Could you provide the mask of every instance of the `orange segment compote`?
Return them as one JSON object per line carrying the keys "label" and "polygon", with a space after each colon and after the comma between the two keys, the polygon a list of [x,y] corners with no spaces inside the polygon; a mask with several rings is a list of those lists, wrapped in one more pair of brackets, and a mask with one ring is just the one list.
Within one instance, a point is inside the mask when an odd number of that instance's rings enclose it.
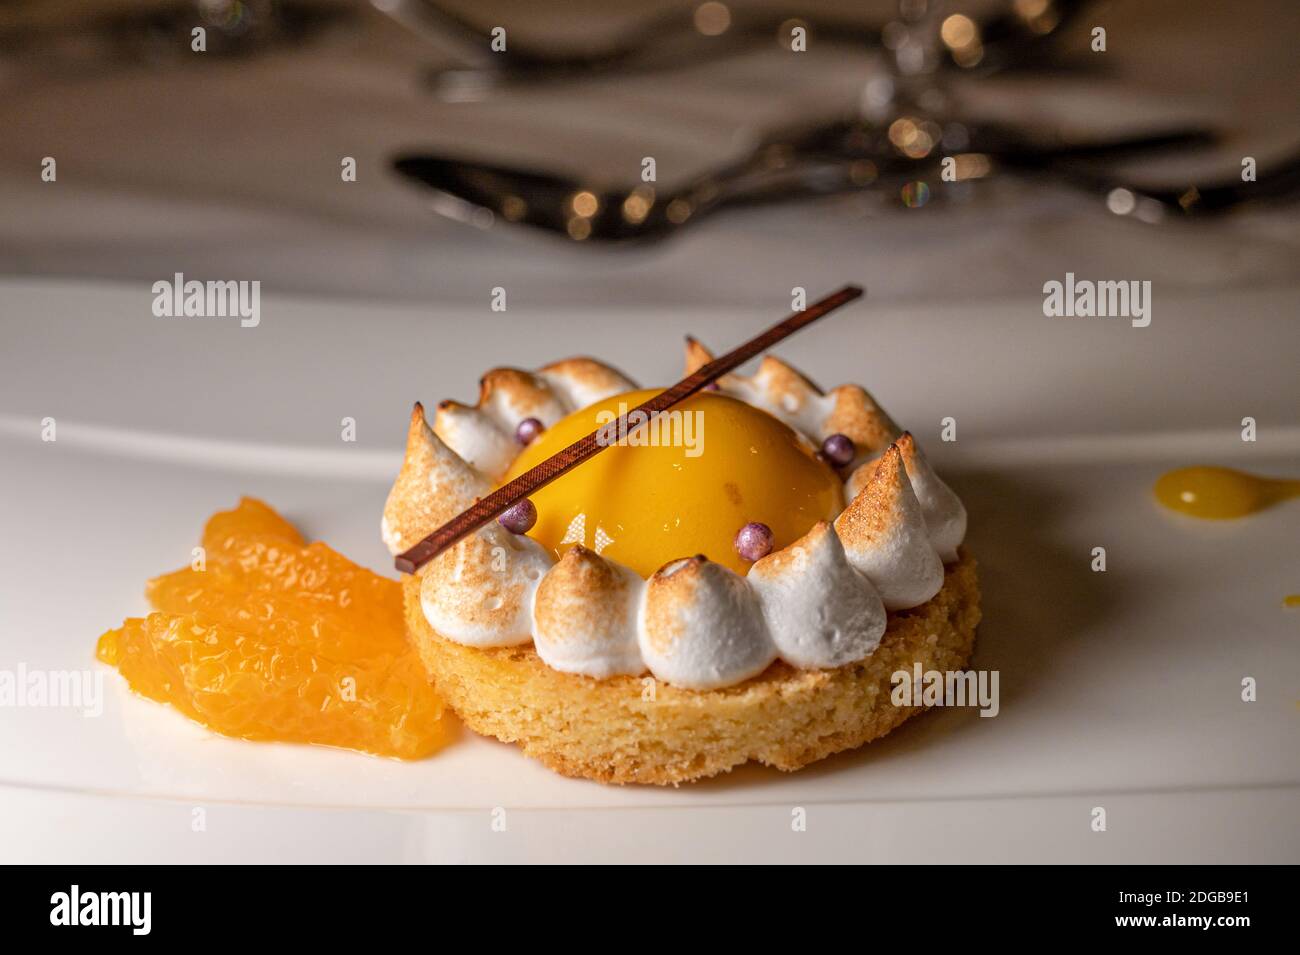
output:
{"label": "orange segment compote", "polygon": [[323,744],[405,759],[421,758],[436,750],[448,732],[441,722],[443,706],[405,635],[400,585],[354,564],[322,542],[306,544],[295,528],[264,503],[245,497],[236,509],[216,514],[208,522],[193,566],[150,580],[145,591],[156,612],[103,634],[97,645],[97,658],[118,668],[136,693],[170,705],[216,732],[237,738]]}
{"label": "orange segment compote", "polygon": [[[678,404],[666,415],[632,432],[530,497],[539,515],[529,535],[558,556],[577,542],[646,576],[674,559],[701,554],[744,575],[750,565],[733,547],[737,531],[752,521],[771,527],[774,548],[784,547],[804,535],[818,520],[833,519],[842,507],[842,483],[833,469],[816,458],[813,448],[784,423],[747,403],[716,392],[702,392]],[[660,392],[652,389],[614,396],[572,414],[547,429],[520,454],[503,480],[503,484]]]}

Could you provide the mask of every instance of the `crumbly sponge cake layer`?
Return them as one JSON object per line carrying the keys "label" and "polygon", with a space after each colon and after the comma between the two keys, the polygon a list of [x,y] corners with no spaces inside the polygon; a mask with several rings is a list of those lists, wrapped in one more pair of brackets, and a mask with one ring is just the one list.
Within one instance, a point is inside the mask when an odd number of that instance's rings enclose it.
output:
{"label": "crumbly sponge cake layer", "polygon": [[463,646],[440,637],[429,625],[420,607],[418,576],[403,579],[407,626],[440,694],[474,732],[519,744],[525,753],[559,773],[611,783],[679,784],[725,772],[752,759],[789,772],[886,734],[924,707],[895,707],[890,700],[891,674],[921,664],[923,670],[965,669],[972,651],[980,612],[975,560],[963,549],[958,561],[947,567],[943,589],[924,605],[890,614],[887,631],[875,653],[864,661],[831,670],[800,670],[778,661],[755,679],[713,691],[694,691],[658,683],[650,700],[645,677],[623,676],[602,680],[562,673],[547,666],[530,646],[482,649]]}

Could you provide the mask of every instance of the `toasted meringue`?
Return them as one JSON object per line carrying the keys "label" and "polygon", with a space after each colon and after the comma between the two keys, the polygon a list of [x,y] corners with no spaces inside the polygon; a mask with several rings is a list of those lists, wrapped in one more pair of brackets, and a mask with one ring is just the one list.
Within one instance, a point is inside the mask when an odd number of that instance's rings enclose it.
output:
{"label": "toasted meringue", "polygon": [[745,580],[723,566],[700,556],[673,562],[658,571],[649,579],[641,613],[640,647],[642,657],[657,678],[688,689],[713,689],[737,683],[763,672],[778,654],[769,636],[758,599]]}
{"label": "toasted meringue", "polygon": [[833,668],[865,658],[876,648],[888,624],[885,608],[873,585],[849,563],[839,538],[828,523],[820,520],[801,540],[754,563],[747,578],[759,597],[771,637],[781,659],[800,668]]}
{"label": "toasted meringue", "polygon": [[908,477],[899,448],[893,444],[880,459],[866,487],[856,496],[834,522],[850,563],[873,583],[888,610],[904,609],[924,603],[936,594],[943,584],[944,575],[943,564],[931,542],[921,507]]}
{"label": "toasted meringue", "polygon": [[[813,444],[836,432],[853,438],[862,462],[845,485],[847,505],[833,521],[817,523],[798,540],[749,566],[744,576],[701,556],[671,561],[645,580],[628,567],[600,554],[599,527],[595,550],[574,545],[559,560],[530,537],[512,535],[495,522],[425,565],[419,593],[421,609],[433,630],[452,641],[474,647],[515,647],[532,642],[541,661],[554,670],[600,679],[645,673],[685,689],[712,689],[749,680],[778,658],[795,667],[827,670],[866,658],[874,651],[886,626],[886,611],[914,607],[931,599],[944,583],[943,559],[953,558],[965,532],[965,508],[929,467],[911,435],[902,433],[865,390],[848,384],[824,393],[810,380],[778,359],[767,357],[753,376],[727,375],[718,380],[721,390],[775,416]],[[394,553],[405,550],[481,496],[511,467],[522,448],[513,436],[520,420],[533,416],[549,427],[566,414],[636,388],[624,375],[591,359],[576,357],[532,372],[499,368],[485,375],[475,407],[444,401],[431,431],[418,406],[412,417],[405,461],[384,510],[383,539]],[[705,347],[688,338],[687,371],[712,359]]]}
{"label": "toasted meringue", "polygon": [[540,369],[539,374],[551,387],[568,411],[577,410],[612,396],[634,390],[639,386],[616,369],[588,357],[576,357],[555,362]]}
{"label": "toasted meringue", "polygon": [[541,580],[554,562],[539,544],[524,536],[511,534],[498,524],[490,523],[430,561],[425,567],[420,597],[427,619],[436,630],[455,642],[478,647],[525,645],[533,639],[533,596]]}
{"label": "toasted meringue", "polygon": [[761,361],[758,369],[752,377],[732,375],[723,389],[776,417],[802,432],[819,434],[825,414],[823,396],[819,388],[800,373],[779,359],[767,354]]}
{"label": "toasted meringue", "polygon": [[479,408],[452,401],[443,401],[436,407],[434,432],[472,468],[491,480],[496,480],[509,465],[518,449],[514,436],[505,433],[489,415]]}
{"label": "toasted meringue", "polygon": [[386,502],[381,523],[381,536],[390,553],[397,554],[411,547],[432,531],[471,505],[475,499],[489,492],[490,482],[443,442],[428,426],[421,404],[416,403],[411,415],[404,461]]}
{"label": "toasted meringue", "polygon": [[962,502],[946,483],[941,480],[931,467],[910,432],[905,432],[896,443],[901,452],[912,487],[921,505],[931,542],[945,563],[957,560],[959,546],[964,541],[967,525],[967,514]]}
{"label": "toasted meringue", "polygon": [[495,368],[486,373],[480,381],[480,394],[477,407],[491,418],[507,433],[513,434],[516,423],[530,417],[539,419],[546,425],[552,424],[566,413],[566,408],[549,383],[538,374],[514,368]]}
{"label": "toasted meringue", "polygon": [[[964,539],[967,525],[967,513],[960,499],[934,472],[910,432],[905,432],[896,443],[902,454],[908,477],[922,509],[932,544],[945,564],[955,561],[958,556],[958,548]],[[878,458],[864,463],[853,472],[846,484],[846,494],[851,499],[857,496],[870,480],[879,462]]]}
{"label": "toasted meringue", "polygon": [[536,592],[533,619],[535,649],[544,662],[556,670],[599,678],[622,674],[637,675],[645,671],[638,643],[638,620],[645,581],[630,569],[603,559],[593,551],[578,545],[567,551],[542,579]]}
{"label": "toasted meringue", "polygon": [[[732,374],[717,379],[719,388],[766,411],[818,442],[833,434],[844,434],[853,440],[859,452],[857,461],[861,461],[880,452],[900,435],[900,429],[865,389],[855,385],[841,385],[826,393],[799,371],[781,360],[769,355],[763,358],[756,373],[749,377]],[[691,373],[713,359],[712,354],[696,339],[687,337],[685,371]]]}
{"label": "toasted meringue", "polygon": [[471,406],[448,400],[438,404],[434,426],[435,433],[468,464],[492,481],[499,480],[520,449],[515,436],[519,422],[532,417],[548,427],[570,412],[611,395],[636,388],[632,382],[616,370],[588,358],[573,358],[548,365],[536,373],[512,368],[495,368],[482,377],[477,405]]}
{"label": "toasted meringue", "polygon": [[826,396],[830,404],[830,408],[821,424],[823,435],[842,433],[852,439],[859,450],[859,460],[880,453],[901,433],[899,428],[866,390],[858,385],[842,385],[835,388]]}

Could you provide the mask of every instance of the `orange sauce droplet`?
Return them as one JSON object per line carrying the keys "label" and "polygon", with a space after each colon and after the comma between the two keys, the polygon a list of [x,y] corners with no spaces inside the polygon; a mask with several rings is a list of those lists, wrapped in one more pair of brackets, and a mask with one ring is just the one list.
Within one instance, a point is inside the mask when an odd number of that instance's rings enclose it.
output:
{"label": "orange sauce droplet", "polygon": [[[1300,496],[1300,480],[1267,478],[1228,468],[1208,466],[1191,466],[1164,473],[1156,482],[1153,490],[1158,501],[1166,507],[1198,518],[1219,520],[1240,518],[1258,512],[1286,499]],[[1287,595],[1283,601],[1284,607],[1300,607],[1300,594]]]}
{"label": "orange sauce droplet", "polygon": [[1156,498],[1165,507],[1202,519],[1234,519],[1258,512],[1288,498],[1300,496],[1300,481],[1266,478],[1223,467],[1193,466],[1170,471],[1160,477],[1153,488]]}

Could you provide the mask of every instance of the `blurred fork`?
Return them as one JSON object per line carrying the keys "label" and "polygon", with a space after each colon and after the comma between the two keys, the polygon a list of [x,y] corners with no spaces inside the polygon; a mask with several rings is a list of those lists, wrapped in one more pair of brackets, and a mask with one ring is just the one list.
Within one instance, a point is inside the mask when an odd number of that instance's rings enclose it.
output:
{"label": "blurred fork", "polygon": [[[812,42],[848,45],[865,50],[881,46],[880,28],[820,15],[817,19],[774,14],[760,10],[737,10],[717,0],[688,6],[645,19],[600,52],[582,53],[547,50],[510,36],[505,51],[493,52],[491,28],[481,27],[443,7],[437,0],[370,0],[375,7],[417,32],[458,65],[431,73],[433,88],[447,99],[474,99],[491,90],[513,85],[592,78],[639,70],[666,69],[694,65],[703,58],[738,53],[767,42],[788,44],[792,29],[803,26]],[[1092,0],[1042,0],[1036,3],[1006,4],[977,27],[983,40],[981,72],[1030,61],[1034,52],[1089,5]]]}
{"label": "blurred fork", "polygon": [[[431,190],[433,211],[441,215],[487,229],[500,222],[527,226],[578,240],[624,242],[662,239],[724,207],[866,190],[907,201],[906,188],[929,190],[924,181],[938,181],[942,161],[936,149],[910,157],[891,140],[892,129],[858,121],[842,121],[771,139],[743,160],[701,176],[670,191],[645,182],[633,188],[604,188],[552,170],[517,168],[445,156],[412,153],[394,160],[395,171]],[[1025,132],[1003,127],[987,126],[962,131],[963,144],[953,157],[959,180],[981,179],[1000,168],[1016,173],[1040,174],[1070,163],[1075,182],[1097,189],[1104,180],[1085,181],[1089,163],[1155,150],[1206,145],[1213,138],[1201,130],[1178,130],[1106,142],[1071,143],[1031,137]]]}

